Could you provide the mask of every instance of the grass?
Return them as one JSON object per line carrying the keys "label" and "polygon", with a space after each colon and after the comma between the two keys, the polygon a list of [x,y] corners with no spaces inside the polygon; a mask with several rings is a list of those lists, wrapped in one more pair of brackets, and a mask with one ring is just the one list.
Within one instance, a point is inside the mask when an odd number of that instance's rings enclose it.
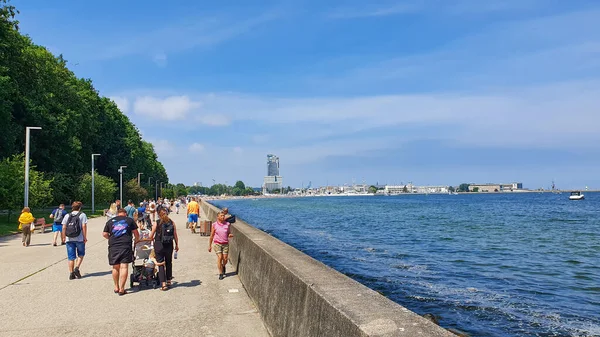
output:
{"label": "grass", "polygon": [[[0,215],[0,236],[3,236],[15,234],[19,232],[17,229],[18,227],[18,218],[20,214],[20,211],[11,211],[10,222],[7,214]],[[36,219],[41,218],[40,214],[44,214],[44,216],[46,223],[53,221],[48,216],[52,210],[38,210],[34,209],[33,214]],[[96,213],[92,214],[90,209],[83,208],[83,212],[90,218],[95,218],[103,216],[103,209],[96,209]]]}
{"label": "grass", "polygon": [[13,222],[12,220],[11,222],[7,222],[5,218],[3,219],[0,218],[0,236],[4,236],[13,234],[17,233],[18,223],[16,223],[16,217]]}

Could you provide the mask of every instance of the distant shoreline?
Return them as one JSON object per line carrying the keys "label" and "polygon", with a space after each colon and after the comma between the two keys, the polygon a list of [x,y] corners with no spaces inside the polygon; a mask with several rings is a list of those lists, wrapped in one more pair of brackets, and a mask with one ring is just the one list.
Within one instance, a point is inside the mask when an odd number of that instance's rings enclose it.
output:
{"label": "distant shoreline", "polygon": [[[273,195],[247,196],[202,196],[201,198],[205,200],[235,200],[258,199],[267,199],[290,198],[322,197],[345,197],[338,195],[279,195],[275,194]],[[516,191],[492,192],[456,192],[460,195],[479,195],[483,194],[487,195],[491,194],[500,195],[521,194],[525,193],[529,194],[534,193],[545,193],[568,194],[572,192],[579,191],[583,193],[595,193],[600,192],[600,190],[570,190],[550,191],[546,190],[542,191],[530,190],[520,190]],[[402,194],[383,195],[385,194],[373,195],[365,195],[345,196],[349,198],[354,198],[358,196],[371,197],[405,196],[418,195],[450,195],[447,193],[400,193]]]}

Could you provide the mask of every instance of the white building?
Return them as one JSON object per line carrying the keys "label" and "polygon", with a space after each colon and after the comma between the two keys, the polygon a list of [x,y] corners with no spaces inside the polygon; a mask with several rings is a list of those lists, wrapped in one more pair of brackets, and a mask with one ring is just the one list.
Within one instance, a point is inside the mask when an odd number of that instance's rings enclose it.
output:
{"label": "white building", "polygon": [[264,179],[263,189],[263,193],[266,193],[271,192],[275,190],[281,190],[283,186],[282,176],[265,176]]}

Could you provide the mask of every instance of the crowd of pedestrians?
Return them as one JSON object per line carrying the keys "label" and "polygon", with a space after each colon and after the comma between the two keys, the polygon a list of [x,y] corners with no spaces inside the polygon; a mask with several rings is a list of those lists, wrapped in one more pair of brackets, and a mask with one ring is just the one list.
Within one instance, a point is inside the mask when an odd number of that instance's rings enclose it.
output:
{"label": "crowd of pedestrians", "polygon": [[[197,199],[193,197],[174,200],[163,198],[144,200],[136,207],[132,200],[128,200],[127,206],[122,207],[120,199],[111,204],[106,211],[107,220],[102,233],[103,237],[108,240],[108,263],[111,267],[115,293],[121,296],[127,294],[125,287],[129,273],[129,266],[136,258],[136,247],[141,244],[152,249],[151,255],[146,259],[153,261],[157,267],[156,272],[161,291],[167,290],[171,287],[173,278],[173,258],[177,258],[179,247],[179,240],[176,223],[168,216],[172,212],[179,214],[181,206],[186,209],[187,226],[194,234],[200,218],[200,207]],[[66,245],[69,275],[70,280],[82,278],[80,269],[86,253],[88,221],[87,215],[82,211],[82,203],[77,201],[72,203],[70,213],[65,209],[65,205],[61,204],[51,212],[53,238],[52,245],[56,247],[60,237],[60,245]],[[229,251],[229,239],[233,237],[230,230],[230,224],[236,220],[224,209],[212,225],[208,250],[216,252],[219,277],[220,281],[225,277]],[[29,208],[25,207],[19,217],[19,228],[22,232],[22,243],[26,248],[31,242],[31,234],[35,225],[35,220]]]}

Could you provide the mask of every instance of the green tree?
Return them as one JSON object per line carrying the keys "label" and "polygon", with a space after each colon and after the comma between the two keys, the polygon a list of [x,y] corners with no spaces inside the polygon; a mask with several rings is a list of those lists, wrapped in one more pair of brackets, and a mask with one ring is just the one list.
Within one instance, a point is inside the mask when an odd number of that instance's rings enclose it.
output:
{"label": "green tree", "polygon": [[479,191],[479,187],[474,187],[473,190],[473,192],[478,193]]}
{"label": "green tree", "polygon": [[131,179],[126,182],[124,186],[124,196],[125,200],[132,200],[136,204],[145,199],[148,198],[148,193],[146,189],[142,187],[137,185],[137,179]]}
{"label": "green tree", "polygon": [[369,188],[369,193],[373,193],[373,194],[377,192],[377,190],[378,190],[376,186],[372,185]]}
{"label": "green tree", "polygon": [[[7,209],[13,211],[20,211],[24,204],[24,155],[21,154],[0,160],[0,184],[0,209]],[[52,190],[51,186],[52,180],[46,179],[43,173],[36,170],[36,166],[30,165],[29,178],[29,207],[41,207],[49,205],[52,200]]]}
{"label": "green tree", "polygon": [[466,183],[463,183],[459,185],[458,191],[461,192],[469,192],[469,187],[470,185]]}
{"label": "green tree", "polygon": [[238,188],[240,190],[245,190],[246,188],[245,184],[243,183],[244,182],[239,180],[235,183],[234,188]]}
{"label": "green tree", "polygon": [[[95,171],[94,180],[95,203],[100,204],[108,204],[115,200],[117,191],[118,190],[116,182],[110,178],[99,174]],[[89,173],[83,175],[76,191],[76,199],[83,202],[85,204],[91,204],[91,174]]]}
{"label": "green tree", "polygon": [[408,193],[409,191],[407,187],[407,186],[406,184],[403,188],[403,193]]}
{"label": "green tree", "polygon": [[102,154],[96,160],[96,168],[99,174],[107,176],[117,181],[119,177],[117,170],[122,164],[128,166],[124,176],[125,181],[134,178],[138,171],[159,181],[169,181],[165,169],[158,160],[153,145],[142,140],[139,131],[109,98],[100,96],[90,79],[77,78],[67,67],[68,63],[62,55],[55,56],[44,47],[34,44],[31,39],[18,31],[17,10],[6,0],[0,0],[0,121],[0,159],[7,158],[21,152],[24,147],[25,125],[41,125],[42,129],[32,134],[31,157],[38,170],[53,178],[54,202],[63,202],[76,199],[77,189],[67,187],[79,182],[81,176],[89,171],[91,153]]}
{"label": "green tree", "polygon": [[454,193],[456,189],[452,186],[449,186],[448,189],[449,192]]}

